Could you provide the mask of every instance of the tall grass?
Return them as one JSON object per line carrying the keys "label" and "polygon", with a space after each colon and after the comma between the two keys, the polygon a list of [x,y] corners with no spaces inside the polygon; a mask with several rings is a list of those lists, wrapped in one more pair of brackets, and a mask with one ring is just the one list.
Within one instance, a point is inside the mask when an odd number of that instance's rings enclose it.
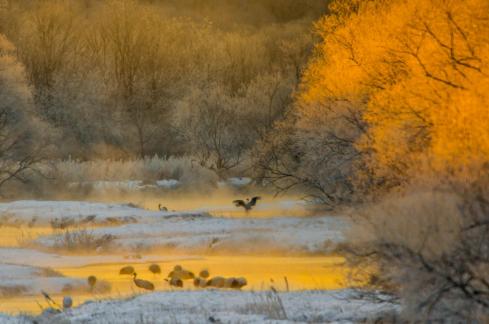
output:
{"label": "tall grass", "polygon": [[108,234],[98,235],[87,229],[66,229],[65,231],[57,234],[55,234],[53,248],[58,249],[65,250],[71,252],[92,252],[98,250],[107,250],[113,243],[116,238],[115,236]]}
{"label": "tall grass", "polygon": [[261,293],[255,293],[255,298],[253,302],[248,304],[240,310],[241,312],[247,314],[258,314],[263,315],[272,320],[287,320],[288,316],[280,295],[276,289],[272,287],[271,290]]}

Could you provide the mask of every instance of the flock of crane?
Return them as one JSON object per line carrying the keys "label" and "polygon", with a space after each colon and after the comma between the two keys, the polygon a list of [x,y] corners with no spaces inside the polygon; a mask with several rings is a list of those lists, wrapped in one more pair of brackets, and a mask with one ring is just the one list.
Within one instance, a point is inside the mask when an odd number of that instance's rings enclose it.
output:
{"label": "flock of crane", "polygon": [[[193,272],[192,272],[183,268],[183,267],[177,264],[164,280],[172,287],[183,288],[184,286],[184,282],[192,280],[195,288],[205,288],[209,287],[216,288],[221,288],[240,289],[248,284],[245,277],[233,277],[226,278],[219,276],[210,278],[210,274],[208,270],[202,270],[197,277]],[[142,289],[152,291],[155,289],[155,285],[150,281],[138,278],[138,275],[135,271],[134,267],[129,265],[120,269],[119,275],[132,275],[135,286]],[[162,273],[161,267],[157,264],[151,264],[147,269],[154,275],[158,275]],[[97,278],[92,275],[87,278],[87,282],[91,292],[97,283]]]}
{"label": "flock of crane", "polygon": [[[183,288],[185,281],[192,281],[195,288],[219,288],[240,289],[248,284],[245,277],[230,277],[228,278],[217,276],[210,278],[210,272],[205,269],[199,272],[198,277],[192,272],[183,268],[181,265],[175,265],[173,269],[164,280],[172,287]],[[120,269],[119,275],[131,275],[135,286],[142,289],[151,291],[155,291],[155,285],[149,280],[140,279],[133,266],[128,265]],[[62,309],[67,310],[73,306],[73,299],[69,296],[64,296],[63,301],[62,308],[50,297],[48,293],[41,291],[50,306],[46,311],[58,312]],[[262,197],[256,196],[245,200],[234,200],[233,203],[236,207],[242,207],[247,213],[253,209],[257,202]],[[98,280],[96,276],[91,275],[86,279],[91,293],[95,289]],[[162,273],[161,267],[157,264],[151,264],[147,269],[156,276]],[[157,207],[161,211],[167,212],[168,208],[160,204]],[[92,217],[89,221],[96,216],[89,216]]]}

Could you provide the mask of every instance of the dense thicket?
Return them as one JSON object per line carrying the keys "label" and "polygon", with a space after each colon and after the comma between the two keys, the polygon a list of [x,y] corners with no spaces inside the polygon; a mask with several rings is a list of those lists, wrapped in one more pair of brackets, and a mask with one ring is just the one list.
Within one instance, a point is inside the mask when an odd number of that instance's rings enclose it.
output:
{"label": "dense thicket", "polygon": [[260,138],[264,137],[276,119],[281,118],[290,102],[312,45],[312,37],[309,31],[312,20],[325,10],[324,1],[308,0],[306,5],[298,7],[295,1],[208,1],[134,1],[130,0],[84,1],[57,0],[41,1],[5,1],[0,12],[0,30],[16,47],[17,58],[24,66],[36,109],[43,120],[62,135],[63,145],[58,145],[60,156],[82,158],[105,157],[127,158],[160,155],[190,155],[198,157],[200,164],[220,170],[237,166]]}
{"label": "dense thicket", "polygon": [[[434,174],[467,177],[489,161],[488,76],[488,53],[489,29],[486,1],[357,1],[336,1],[331,4],[330,13],[316,23],[317,32],[322,39],[315,52],[305,73],[295,108],[288,121],[278,128],[275,141],[268,141],[268,153],[262,156],[262,160],[268,160],[270,178],[283,181],[284,186],[304,182],[315,188],[316,194],[331,203],[351,199],[353,192],[363,195],[384,192],[417,178]],[[277,158],[272,160],[270,152],[277,152]],[[285,139],[283,133],[290,133]]]}

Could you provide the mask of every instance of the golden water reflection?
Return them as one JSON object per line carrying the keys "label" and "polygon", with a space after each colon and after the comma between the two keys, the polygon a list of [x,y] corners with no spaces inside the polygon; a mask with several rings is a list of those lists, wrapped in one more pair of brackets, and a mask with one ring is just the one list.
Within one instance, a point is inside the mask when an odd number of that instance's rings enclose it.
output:
{"label": "golden water reflection", "polygon": [[[336,256],[320,257],[266,257],[244,256],[212,256],[180,261],[177,263],[196,274],[203,269],[208,269],[212,276],[235,277],[245,277],[249,283],[243,290],[267,290],[272,286],[279,290],[286,290],[288,285],[288,290],[327,289],[339,289],[347,286],[348,269],[343,265],[344,259]],[[75,306],[87,300],[128,297],[143,292],[134,286],[131,276],[119,276],[119,269],[127,264],[103,264],[72,268],[54,268],[67,277],[85,278],[91,275],[97,276],[98,280],[109,282],[112,286],[111,292],[107,294],[89,293],[82,293],[73,296]],[[41,309],[37,303],[47,307],[41,295],[4,299],[0,299],[0,312],[15,313],[23,312],[34,313],[39,313]],[[154,275],[148,271],[149,263],[132,263],[139,277],[154,282],[156,290],[163,291],[174,290],[163,280],[177,262],[157,262],[162,269],[162,275]],[[184,289],[195,290],[191,280],[185,282]],[[54,299],[60,303],[63,297],[55,294]]]}

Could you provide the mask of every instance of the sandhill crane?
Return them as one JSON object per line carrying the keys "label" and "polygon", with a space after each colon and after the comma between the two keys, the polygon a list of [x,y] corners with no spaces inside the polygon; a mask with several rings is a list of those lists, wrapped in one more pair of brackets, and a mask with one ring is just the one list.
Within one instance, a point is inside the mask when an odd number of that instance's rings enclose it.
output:
{"label": "sandhill crane", "polygon": [[243,207],[247,213],[249,211],[256,205],[257,201],[261,199],[261,197],[257,196],[251,198],[251,200],[248,198],[247,197],[246,202],[242,200],[234,200],[233,203],[234,203],[236,207]]}
{"label": "sandhill crane", "polygon": [[73,303],[73,301],[71,297],[69,296],[64,296],[63,301],[63,309],[70,309],[72,307]]}
{"label": "sandhill crane", "polygon": [[133,280],[135,285],[140,288],[152,291],[155,289],[154,284],[149,281],[137,278],[137,274],[135,271],[133,274]]}
{"label": "sandhill crane", "polygon": [[202,278],[198,277],[197,276],[194,280],[194,287],[199,288],[205,288],[207,284],[206,280]]}
{"label": "sandhill crane", "polygon": [[87,278],[87,282],[90,287],[90,291],[94,291],[93,290],[97,281],[97,278],[94,276],[92,275]]}
{"label": "sandhill crane", "polygon": [[132,275],[135,271],[133,267],[131,266],[126,266],[122,268],[121,268],[119,272],[120,275]]}
{"label": "sandhill crane", "polygon": [[172,277],[174,278],[166,279],[165,279],[169,284],[171,286],[176,287],[183,288],[183,281],[179,278],[178,278]]}
{"label": "sandhill crane", "polygon": [[161,274],[161,269],[159,265],[157,264],[151,264],[148,269],[150,269],[148,270],[154,274],[152,275]]}
{"label": "sandhill crane", "polygon": [[237,281],[237,287],[235,288],[240,289],[243,287],[247,285],[247,279],[243,277],[240,277],[236,279]]}
{"label": "sandhill crane", "polygon": [[225,279],[224,287],[227,288],[232,288],[234,289],[238,288],[238,280],[236,278],[232,277]]}
{"label": "sandhill crane", "polygon": [[210,276],[209,271],[207,269],[205,269],[201,271],[200,270],[199,277],[206,279]]}
{"label": "sandhill crane", "polygon": [[207,281],[206,286],[218,288],[223,288],[225,284],[225,278],[221,277],[217,276],[219,277],[216,277],[212,278]]}
{"label": "sandhill crane", "polygon": [[175,278],[179,279],[184,280],[194,279],[195,277],[194,273],[190,271],[183,269],[180,265],[176,265],[173,270],[168,275],[169,278]]}
{"label": "sandhill crane", "polygon": [[160,204],[158,204],[158,208],[160,212],[161,211],[167,212],[168,210],[168,208]]}

